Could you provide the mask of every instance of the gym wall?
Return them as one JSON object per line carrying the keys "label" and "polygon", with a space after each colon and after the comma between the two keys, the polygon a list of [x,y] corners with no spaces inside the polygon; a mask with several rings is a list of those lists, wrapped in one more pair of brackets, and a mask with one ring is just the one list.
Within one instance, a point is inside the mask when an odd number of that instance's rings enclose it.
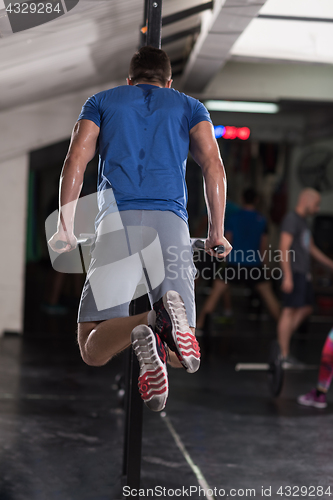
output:
{"label": "gym wall", "polygon": [[25,264],[27,203],[29,160],[29,152],[36,149],[67,139],[70,135],[74,124],[86,99],[93,94],[111,86],[119,85],[119,82],[112,82],[101,87],[96,87],[87,89],[71,94],[0,112],[1,149],[0,154],[0,217],[3,243],[1,248],[0,271],[0,337],[6,331],[22,333],[23,329],[23,305],[25,282],[24,270]]}

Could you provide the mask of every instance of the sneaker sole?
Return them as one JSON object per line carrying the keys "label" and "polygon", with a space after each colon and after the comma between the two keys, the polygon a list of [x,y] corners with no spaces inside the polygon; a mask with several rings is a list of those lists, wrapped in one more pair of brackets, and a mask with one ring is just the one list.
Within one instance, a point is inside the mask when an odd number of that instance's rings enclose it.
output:
{"label": "sneaker sole", "polygon": [[327,407],[327,403],[317,403],[313,401],[305,401],[298,398],[297,400],[298,404],[303,405],[301,406],[313,407],[321,409],[323,409]]}
{"label": "sneaker sole", "polygon": [[138,380],[139,391],[144,402],[149,409],[153,411],[160,411],[164,409],[168,395],[168,378],[166,366],[161,360],[157,351],[155,335],[149,327],[145,325],[139,325],[132,330],[131,337],[132,345],[134,352],[138,359],[140,367],[140,374]]}
{"label": "sneaker sole", "polygon": [[184,303],[180,295],[174,291],[168,291],[163,297],[163,303],[165,308],[171,319],[172,325],[172,337],[177,350],[176,355],[188,373],[194,373],[199,369],[200,363],[200,348],[195,336],[191,331],[188,322]]}

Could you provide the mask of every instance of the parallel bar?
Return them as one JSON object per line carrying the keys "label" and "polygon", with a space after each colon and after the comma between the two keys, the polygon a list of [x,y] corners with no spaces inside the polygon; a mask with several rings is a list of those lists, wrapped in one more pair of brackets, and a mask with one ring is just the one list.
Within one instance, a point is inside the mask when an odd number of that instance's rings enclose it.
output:
{"label": "parallel bar", "polygon": [[215,2],[211,1],[182,11],[180,11],[162,18],[162,26],[165,26],[184,19],[196,14],[197,14],[206,10],[213,9],[214,3]]}

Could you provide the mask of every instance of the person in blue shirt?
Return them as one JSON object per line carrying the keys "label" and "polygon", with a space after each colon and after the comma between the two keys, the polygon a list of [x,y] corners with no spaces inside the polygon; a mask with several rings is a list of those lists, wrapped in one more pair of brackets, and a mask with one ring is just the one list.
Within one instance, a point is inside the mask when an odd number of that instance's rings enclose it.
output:
{"label": "person in blue shirt", "polygon": [[203,306],[197,322],[197,327],[202,329],[204,326],[206,315],[213,313],[218,303],[220,298],[226,291],[230,284],[234,284],[245,283],[256,290],[260,295],[273,318],[278,320],[280,313],[280,306],[276,297],[273,292],[267,273],[263,266],[268,254],[267,229],[267,224],[265,218],[255,209],[258,196],[254,189],[248,188],[243,191],[242,196],[242,209],[235,212],[229,216],[225,224],[226,238],[232,243],[233,248],[229,255],[227,264],[224,270],[220,269],[221,274],[217,274],[210,294]]}
{"label": "person in blue shirt", "polygon": [[[208,110],[200,102],[171,88],[171,66],[169,58],[164,51],[150,47],[143,47],[132,57],[127,86],[121,86],[98,93],[87,100],[75,125],[70,146],[60,178],[60,200],[58,229],[49,241],[51,248],[60,253],[74,249],[78,243],[74,233],[75,210],[87,164],[98,150],[99,158],[97,196],[99,211],[96,220],[96,240],[80,303],[78,318],[78,342],[83,360],[89,365],[100,366],[108,362],[112,357],[132,344],[140,364],[139,387],[143,400],[151,410],[159,411],[164,408],[168,394],[167,361],[173,366],[182,366],[191,374],[199,368],[200,360],[199,346],[195,334],[194,270],[187,220],[187,190],[185,181],[186,163],[189,149],[196,162],[201,166],[204,179],[209,222],[206,251],[213,255],[215,246],[223,244],[225,257],[232,247],[224,236],[224,218],[226,191],[226,177]],[[129,304],[133,295],[138,293],[138,285],[145,285],[153,308],[148,312],[129,317]],[[62,250],[57,249],[59,242],[65,242]]]}

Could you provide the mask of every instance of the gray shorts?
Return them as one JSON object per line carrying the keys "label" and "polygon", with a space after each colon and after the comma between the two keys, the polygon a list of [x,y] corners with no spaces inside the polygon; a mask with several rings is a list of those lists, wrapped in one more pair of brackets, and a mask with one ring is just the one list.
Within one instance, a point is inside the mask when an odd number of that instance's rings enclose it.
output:
{"label": "gray shorts", "polygon": [[195,327],[196,318],[195,311],[194,280],[196,271],[193,261],[189,231],[186,222],[174,213],[169,211],[131,210],[109,214],[101,221],[96,233],[96,241],[92,249],[90,264],[81,297],[78,315],[78,322],[102,321],[118,317],[127,317],[129,313],[129,305],[132,299],[148,293],[151,306],[170,290],[175,290],[180,294],[184,301],[190,326]]}

